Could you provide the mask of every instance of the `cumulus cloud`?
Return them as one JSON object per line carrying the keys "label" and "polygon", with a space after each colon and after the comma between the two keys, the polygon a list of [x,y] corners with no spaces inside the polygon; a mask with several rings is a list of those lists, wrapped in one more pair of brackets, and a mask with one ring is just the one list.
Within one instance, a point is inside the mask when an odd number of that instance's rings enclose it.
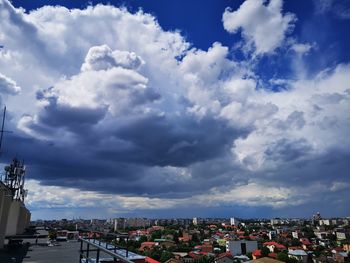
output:
{"label": "cumulus cloud", "polygon": [[101,45],[103,46],[98,46],[90,48],[81,69],[82,71],[93,70],[97,71],[100,70],[106,70],[111,68],[120,66],[120,67],[128,69],[137,69],[145,62],[133,52],[123,51],[117,50],[113,51],[106,45]]}
{"label": "cumulus cloud", "polygon": [[[19,152],[29,165],[28,174],[33,180],[28,187],[39,193],[47,191],[48,195],[34,193],[28,198],[32,207],[82,207],[99,203],[111,210],[119,202],[121,210],[146,209],[171,209],[188,207],[243,206],[267,206],[274,210],[294,205],[303,206],[317,196],[332,199],[340,188],[346,195],[348,188],[339,187],[350,183],[346,173],[349,169],[349,120],[344,112],[349,112],[349,86],[350,66],[346,63],[320,72],[315,78],[307,76],[293,79],[275,77],[267,81],[265,85],[282,85],[287,87],[276,92],[263,84],[255,66],[249,61],[233,59],[229,49],[217,41],[207,51],[192,47],[179,32],[164,31],[153,16],[142,12],[131,13],[124,9],[104,5],[90,6],[83,10],[47,6],[27,13],[12,7],[8,1],[2,1],[1,24],[5,33],[1,35],[1,41],[8,49],[1,51],[0,70],[10,77],[20,70],[15,86],[26,86],[16,101],[9,101],[12,117],[10,125],[17,132],[6,141],[11,146],[6,153],[6,160]],[[225,28],[232,33],[242,29],[242,35],[249,46],[254,45],[256,55],[277,52],[296,20],[294,15],[282,12],[282,2],[277,0],[265,1],[248,0],[236,11],[226,10],[223,17]],[[291,41],[290,48],[300,55],[311,51],[311,46]],[[34,43],[33,49],[21,46],[23,34]]]}
{"label": "cumulus cloud", "polygon": [[228,9],[223,13],[223,23],[226,30],[231,33],[235,33],[241,28],[242,35],[249,46],[254,46],[256,54],[270,53],[283,44],[283,42],[287,34],[293,29],[296,16],[290,13],[283,14],[282,11],[283,0],[247,0],[235,11]]}
{"label": "cumulus cloud", "polygon": [[17,85],[15,81],[11,79],[0,73],[0,92],[3,94],[15,95],[18,94],[21,90],[21,88]]}

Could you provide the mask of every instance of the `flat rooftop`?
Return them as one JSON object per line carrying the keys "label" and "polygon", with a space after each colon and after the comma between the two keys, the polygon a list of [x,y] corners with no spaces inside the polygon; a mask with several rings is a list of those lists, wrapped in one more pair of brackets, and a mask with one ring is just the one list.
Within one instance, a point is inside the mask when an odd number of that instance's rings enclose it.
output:
{"label": "flat rooftop", "polygon": [[[23,245],[22,247],[5,250],[0,251],[0,263],[48,263],[46,262],[54,263],[77,263],[79,260],[79,256],[80,242],[74,241],[63,242],[59,242],[57,246],[47,246],[46,241],[48,239],[39,239],[37,244],[35,244],[35,239],[24,239],[22,244],[30,243],[30,246]],[[90,255],[94,255],[93,251]]]}
{"label": "flat rooftop", "polygon": [[59,242],[59,246],[44,246],[34,245],[30,246],[25,258],[24,257],[23,263],[45,263],[50,262],[54,263],[59,262],[71,263],[75,263],[79,261],[79,255],[80,243],[76,241],[69,241],[67,242]]}

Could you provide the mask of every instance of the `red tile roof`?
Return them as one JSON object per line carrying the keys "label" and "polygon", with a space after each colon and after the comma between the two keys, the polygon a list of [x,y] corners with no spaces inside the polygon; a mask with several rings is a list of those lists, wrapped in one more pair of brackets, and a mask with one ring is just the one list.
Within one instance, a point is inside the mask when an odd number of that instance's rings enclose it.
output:
{"label": "red tile roof", "polygon": [[299,246],[291,246],[287,248],[290,250],[303,250],[303,248]]}
{"label": "red tile roof", "polygon": [[258,250],[254,250],[252,253],[253,256],[257,257],[261,257],[261,250],[257,249]]}
{"label": "red tile roof", "polygon": [[300,240],[303,245],[304,245],[308,246],[312,244],[307,238],[303,238],[301,239]]}
{"label": "red tile roof", "polygon": [[160,263],[160,262],[151,258],[147,256],[145,259],[146,262],[149,263]]}
{"label": "red tile roof", "polygon": [[274,246],[279,249],[285,249],[287,248],[283,245],[276,242],[270,241],[272,242],[266,242],[262,245],[267,246]]}
{"label": "red tile roof", "polygon": [[222,257],[227,257],[231,259],[235,259],[234,258],[231,254],[230,252],[225,252],[220,254],[215,258],[217,259],[224,258]]}

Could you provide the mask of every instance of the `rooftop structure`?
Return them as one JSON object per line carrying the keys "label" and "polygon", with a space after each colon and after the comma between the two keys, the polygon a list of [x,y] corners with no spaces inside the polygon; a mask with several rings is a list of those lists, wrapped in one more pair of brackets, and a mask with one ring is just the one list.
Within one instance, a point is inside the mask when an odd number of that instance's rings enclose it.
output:
{"label": "rooftop structure", "polygon": [[[79,241],[81,242],[80,247],[80,262],[88,262],[85,260],[91,257],[90,251],[96,251],[96,258],[94,259],[96,263],[100,262],[100,252],[104,252],[113,258],[113,260],[128,263],[133,263],[137,262],[138,263],[145,262],[146,257],[129,251],[127,249],[118,247],[114,245],[104,242],[100,240],[87,238],[80,238]],[[86,249],[84,249],[84,244],[86,244]],[[92,249],[89,247],[93,247]]]}
{"label": "rooftop structure", "polygon": [[[0,219],[0,250],[4,245],[5,236],[11,236],[21,234],[25,231],[25,229],[29,224],[31,215],[28,209],[25,207],[24,200],[27,194],[27,190],[24,189],[25,178],[26,170],[23,161],[21,162],[15,157],[12,162],[4,168],[5,172],[1,177],[0,184],[0,212],[1,210]],[[4,108],[4,112],[0,134],[0,153],[1,151],[1,147],[4,131],[6,108]]]}

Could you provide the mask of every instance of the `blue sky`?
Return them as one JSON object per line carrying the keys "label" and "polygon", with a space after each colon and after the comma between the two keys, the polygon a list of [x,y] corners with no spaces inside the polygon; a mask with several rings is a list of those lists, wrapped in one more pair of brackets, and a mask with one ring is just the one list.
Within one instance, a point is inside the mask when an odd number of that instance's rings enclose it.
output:
{"label": "blue sky", "polygon": [[350,5],[345,0],[284,1],[280,0],[164,1],[148,0],[120,1],[16,1],[0,0],[0,105],[8,107],[7,127],[15,133],[6,136],[1,163],[9,162],[14,155],[23,156],[28,166],[28,206],[33,213],[33,218],[96,217],[102,218],[124,216],[173,217],[271,217],[276,216],[307,217],[318,211],[327,216],[348,216],[350,211],[346,203],[350,193],[349,167],[350,163],[349,117],[350,103],[350,56],[349,47]]}

